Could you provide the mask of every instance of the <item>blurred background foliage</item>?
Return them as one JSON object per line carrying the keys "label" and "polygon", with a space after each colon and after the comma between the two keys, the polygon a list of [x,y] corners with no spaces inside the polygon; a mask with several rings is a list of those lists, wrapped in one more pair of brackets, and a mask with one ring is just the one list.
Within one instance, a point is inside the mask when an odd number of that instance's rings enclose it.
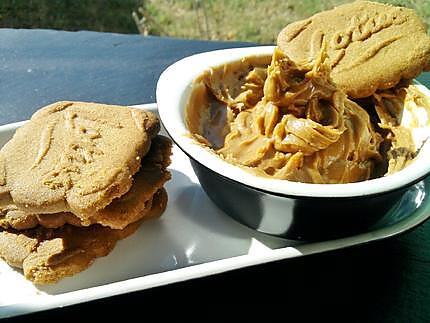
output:
{"label": "blurred background foliage", "polygon": [[[337,5],[352,1],[346,0],[304,0],[300,1],[292,0],[78,0],[0,0],[0,27],[13,28],[39,28],[58,29],[74,31],[79,30],[88,30],[125,33],[141,33],[147,35],[154,35],[201,39],[251,41],[261,43],[273,43],[279,30],[290,22],[307,17],[319,11],[331,8]],[[414,8],[426,22],[430,23],[430,0],[386,0],[382,2]]]}

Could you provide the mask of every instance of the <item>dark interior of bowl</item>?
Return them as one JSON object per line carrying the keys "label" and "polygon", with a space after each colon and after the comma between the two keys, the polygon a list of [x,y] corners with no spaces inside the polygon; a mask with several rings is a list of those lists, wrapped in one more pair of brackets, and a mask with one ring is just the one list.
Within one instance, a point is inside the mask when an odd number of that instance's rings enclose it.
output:
{"label": "dark interior of bowl", "polygon": [[[318,241],[349,236],[368,231],[379,226],[392,222],[394,214],[392,210],[399,207],[399,203],[415,203],[416,195],[423,193],[413,191],[406,202],[401,199],[412,188],[406,188],[381,195],[367,197],[347,198],[322,198],[282,196],[278,196],[260,191],[238,183],[215,172],[191,159],[192,165],[204,190],[213,202],[224,212],[243,224],[262,232],[294,240],[309,241]],[[425,191],[425,187],[418,190]]]}

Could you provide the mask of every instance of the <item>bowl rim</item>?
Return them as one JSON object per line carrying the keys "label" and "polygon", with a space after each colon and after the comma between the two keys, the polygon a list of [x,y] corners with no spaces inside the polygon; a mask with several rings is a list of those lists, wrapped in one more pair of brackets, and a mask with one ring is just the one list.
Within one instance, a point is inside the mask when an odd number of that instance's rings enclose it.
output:
{"label": "bowl rim", "polygon": [[[200,164],[224,177],[253,189],[278,196],[303,197],[321,197],[325,198],[370,196],[379,195],[410,186],[427,176],[430,172],[430,163],[425,161],[430,159],[430,139],[423,145],[418,156],[414,162],[397,173],[387,176],[354,183],[336,184],[318,184],[294,182],[286,180],[261,177],[225,161],[208,148],[201,145],[190,135],[185,123],[185,108],[192,89],[192,82],[208,68],[239,60],[245,56],[272,55],[275,46],[254,46],[210,51],[188,56],[174,63],[162,72],[157,83],[156,94],[159,115],[162,123],[167,132],[177,146],[191,158]],[[416,81],[414,83],[426,96],[430,97],[430,91],[423,85]]]}

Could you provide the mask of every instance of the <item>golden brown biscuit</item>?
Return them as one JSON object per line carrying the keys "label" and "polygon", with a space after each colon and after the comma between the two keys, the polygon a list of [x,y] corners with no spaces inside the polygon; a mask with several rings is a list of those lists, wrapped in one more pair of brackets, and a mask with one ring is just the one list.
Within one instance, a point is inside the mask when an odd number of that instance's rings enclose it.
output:
{"label": "golden brown biscuit", "polygon": [[318,55],[324,39],[327,45],[329,59],[332,69],[331,77],[350,97],[357,98],[370,96],[378,89],[391,88],[403,79],[411,79],[415,77],[424,69],[428,68],[430,60],[430,39],[426,33],[426,27],[413,10],[383,4],[364,1],[360,1],[340,6],[332,10],[319,13],[307,19],[290,24],[281,31],[276,42],[283,52],[296,62],[310,61]]}
{"label": "golden brown biscuit", "polygon": [[[88,268],[96,258],[106,256],[114,247],[117,241],[134,233],[142,221],[136,221],[122,230],[116,230],[98,225],[92,225],[88,227],[77,227],[69,225],[65,225],[57,229],[49,229],[41,227],[23,231],[9,230],[0,231],[0,256],[11,266],[22,268],[26,278],[38,284],[54,283],[67,276],[73,275]],[[167,202],[167,192],[161,188],[154,196],[151,210],[142,220],[160,216],[166,208]]]}
{"label": "golden brown biscuit", "polygon": [[13,204],[8,205],[0,208],[0,227],[21,230],[33,228],[40,224],[44,227],[51,228],[57,228],[62,226],[67,223],[77,226],[86,226],[97,223],[115,229],[121,229],[143,217],[151,208],[151,203],[153,195],[163,186],[166,181],[170,179],[170,173],[166,168],[170,164],[171,146],[171,142],[168,138],[159,135],[154,138],[149,153],[143,158],[141,168],[134,178],[133,184],[130,190],[122,196],[113,200],[108,206],[89,215],[85,222],[81,221],[80,218],[69,212],[65,212],[49,214],[28,214],[24,211],[20,210]]}
{"label": "golden brown biscuit", "polygon": [[11,202],[28,213],[49,213],[72,212],[84,222],[94,213],[110,204],[112,200],[121,196],[129,190],[132,184],[132,177],[139,169],[142,158],[150,148],[151,140],[159,132],[159,122],[154,114],[137,109],[93,103],[73,102],[58,102],[36,112],[28,123],[18,129],[13,137],[0,151],[0,205],[5,206]]}
{"label": "golden brown biscuit", "polygon": [[171,178],[171,174],[166,168],[170,164],[171,148],[172,144],[170,139],[159,135],[153,141],[150,152],[142,159],[142,167],[135,179],[134,183],[130,190],[122,197],[116,200],[105,208],[100,210],[90,217],[91,223],[98,223],[116,229],[121,229],[130,223],[137,221],[140,217],[144,216],[145,211],[151,207],[142,205],[142,201],[150,201],[155,193]]}

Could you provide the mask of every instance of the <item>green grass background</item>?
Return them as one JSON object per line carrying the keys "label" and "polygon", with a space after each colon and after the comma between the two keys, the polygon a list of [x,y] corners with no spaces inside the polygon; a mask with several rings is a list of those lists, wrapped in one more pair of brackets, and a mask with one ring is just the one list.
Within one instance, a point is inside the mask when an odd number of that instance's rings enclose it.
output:
{"label": "green grass background", "polygon": [[[293,21],[307,17],[316,12],[350,1],[346,0],[306,0],[300,1],[290,0],[136,0],[0,0],[0,27],[19,28],[42,28],[72,30],[85,30],[104,31],[124,33],[139,33],[131,12],[136,11],[139,17],[146,17],[140,29],[150,34],[198,39],[239,40],[263,43],[273,43],[277,34],[282,27]],[[430,0],[387,0],[382,2],[414,8],[426,22],[430,23]]]}

